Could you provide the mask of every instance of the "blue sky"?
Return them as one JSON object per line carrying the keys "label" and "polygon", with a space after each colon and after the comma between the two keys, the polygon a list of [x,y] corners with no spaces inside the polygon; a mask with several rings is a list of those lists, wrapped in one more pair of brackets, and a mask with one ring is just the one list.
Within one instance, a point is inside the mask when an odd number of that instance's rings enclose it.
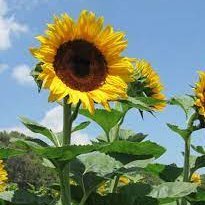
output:
{"label": "blue sky", "polygon": [[[144,58],[151,62],[153,66],[161,76],[162,81],[165,85],[167,97],[192,92],[189,84],[193,84],[197,79],[197,70],[203,70],[205,66],[205,28],[204,24],[205,14],[204,10],[205,6],[205,1],[201,0],[194,1],[188,0],[154,0],[128,0],[124,1],[114,0],[110,1],[106,0],[63,0],[59,1],[39,0],[0,0],[0,92],[1,96],[0,103],[0,130],[5,129],[9,130],[17,128],[22,129],[17,117],[23,115],[50,125],[54,122],[47,122],[50,115],[54,117],[52,120],[57,120],[56,112],[60,112],[56,104],[47,104],[48,91],[44,91],[40,94],[37,93],[37,89],[28,76],[29,71],[35,63],[27,48],[37,45],[37,41],[33,38],[44,31],[46,23],[52,22],[53,13],[57,15],[65,12],[69,13],[72,17],[76,18],[81,10],[85,9],[93,11],[98,15],[103,15],[106,23],[112,24],[115,28],[126,32],[129,44],[125,54],[131,57]],[[150,115],[145,115],[145,119],[141,120],[138,112],[133,110],[128,114],[127,119],[126,126],[140,132],[144,132],[150,135],[150,139],[159,143],[167,148],[168,152],[161,160],[167,163],[175,162],[180,163],[182,159],[180,153],[183,149],[183,144],[181,139],[170,131],[166,126],[166,122],[177,123],[181,125],[186,121],[181,110],[169,106],[155,118]],[[94,123],[91,127],[84,132],[92,137],[96,136],[99,130]],[[194,144],[205,144],[205,139],[200,131],[194,138]]]}

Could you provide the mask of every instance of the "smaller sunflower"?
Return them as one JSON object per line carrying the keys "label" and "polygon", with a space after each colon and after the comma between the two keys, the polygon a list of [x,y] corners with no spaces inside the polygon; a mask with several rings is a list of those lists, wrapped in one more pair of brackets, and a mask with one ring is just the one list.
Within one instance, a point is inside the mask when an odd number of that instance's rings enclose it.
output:
{"label": "smaller sunflower", "polygon": [[195,85],[195,86],[194,90],[196,99],[195,101],[195,105],[199,114],[205,117],[205,72],[203,71],[199,71],[199,80]]}
{"label": "smaller sunflower", "polygon": [[7,173],[5,169],[4,168],[3,162],[4,161],[0,160],[0,192],[3,192],[5,190],[7,179],[8,181],[7,174]]}
{"label": "smaller sunflower", "polygon": [[[141,59],[143,60],[136,60],[135,77],[135,81],[130,83],[128,89],[128,96],[133,97],[150,97],[160,101],[164,101],[165,99],[165,95],[161,92],[165,89],[160,81],[160,77],[152,67],[150,63],[145,60]],[[166,104],[165,102],[159,102],[153,106],[153,109],[157,111],[162,111]]]}
{"label": "smaller sunflower", "polygon": [[200,174],[196,173],[194,173],[191,178],[191,182],[192,182],[198,185],[199,187],[202,183]]}

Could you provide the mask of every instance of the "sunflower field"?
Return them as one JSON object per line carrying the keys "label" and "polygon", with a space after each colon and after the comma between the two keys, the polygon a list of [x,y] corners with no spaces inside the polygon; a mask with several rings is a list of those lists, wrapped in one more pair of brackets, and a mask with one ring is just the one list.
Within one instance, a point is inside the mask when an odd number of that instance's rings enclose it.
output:
{"label": "sunflower field", "polygon": [[[44,34],[36,37],[39,42],[39,47],[29,49],[31,54],[37,61],[31,73],[39,92],[43,89],[49,90],[48,101],[58,103],[63,109],[63,131],[57,133],[35,121],[23,116],[19,119],[27,129],[34,133],[36,137],[25,136],[18,133],[11,135],[0,133],[0,204],[5,205],[205,205],[205,175],[198,170],[205,167],[205,146],[195,146],[192,142],[193,134],[197,131],[205,128],[205,71],[198,71],[198,81],[192,86],[192,90],[182,96],[167,99],[163,92],[164,88],[159,76],[150,62],[144,59],[139,59],[135,56],[126,56],[122,54],[128,45],[124,32],[117,31],[110,25],[105,25],[103,17],[99,17],[92,12],[83,10],[76,21],[66,13],[55,17],[53,22],[48,24]],[[177,134],[184,144],[183,158],[185,166],[179,167],[174,162],[170,165],[159,163],[158,159],[165,154],[166,149],[159,144],[146,139],[147,135],[123,127],[128,113],[131,109],[139,112],[140,120],[146,121],[143,114],[148,113],[155,118],[158,112],[163,112],[166,106],[178,106],[183,112],[185,119],[184,126],[168,123],[167,125],[173,133]],[[87,128],[93,120],[104,131],[98,137],[86,145],[72,145],[71,140],[72,135],[77,131]],[[76,125],[76,119],[82,115],[86,120]],[[42,140],[41,135],[47,140]]]}

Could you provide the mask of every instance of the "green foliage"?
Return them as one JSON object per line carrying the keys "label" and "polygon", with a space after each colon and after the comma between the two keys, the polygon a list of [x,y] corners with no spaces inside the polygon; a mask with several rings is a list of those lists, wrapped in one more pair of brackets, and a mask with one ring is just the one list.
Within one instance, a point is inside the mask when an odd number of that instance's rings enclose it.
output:
{"label": "green foliage", "polygon": [[79,112],[80,114],[89,118],[96,122],[99,126],[100,125],[107,135],[109,135],[110,130],[117,124],[123,115],[123,113],[119,111],[113,109],[109,112],[103,109],[97,109],[95,110],[95,114],[93,115],[90,114],[89,111],[82,109],[80,109]]}
{"label": "green foliage", "polygon": [[16,191],[8,191],[0,193],[0,199],[2,199],[8,202],[11,202],[11,204],[24,205],[55,205],[57,201],[50,196],[49,195],[41,196],[38,195],[24,190],[18,190]]}
{"label": "green foliage", "polygon": [[194,100],[193,97],[189,96],[177,96],[179,97],[174,97],[169,100],[169,104],[179,106],[184,112],[186,116],[187,119],[190,114],[192,110],[193,111]]}
{"label": "green foliage", "polygon": [[174,132],[178,134],[184,139],[186,139],[190,132],[186,129],[182,129],[180,128],[176,125],[174,125],[167,123],[167,126]]}
{"label": "green foliage", "polygon": [[[58,181],[56,174],[53,170],[47,168],[42,165],[42,160],[34,154],[29,152],[25,155],[20,156],[19,154],[22,154],[23,150],[20,150],[20,153],[16,152],[15,154],[16,145],[12,143],[12,138],[16,139],[17,138],[23,140],[28,139],[30,138],[26,136],[17,132],[13,132],[9,133],[5,132],[0,132],[0,142],[4,148],[1,149],[0,156],[5,156],[3,157],[8,158],[8,156],[10,156],[8,160],[6,162],[6,170],[8,171],[9,177],[9,181],[18,184],[18,187],[23,189],[28,188],[28,184],[33,184],[35,187],[48,186],[57,181]],[[5,140],[1,141],[1,139],[8,139],[7,140],[5,144]]]}
{"label": "green foliage", "polygon": [[148,172],[153,174],[159,177],[163,180],[167,182],[173,182],[182,174],[183,170],[183,168],[179,168],[175,165],[174,164],[170,165],[156,164],[150,164],[146,167],[145,171],[149,171]]}
{"label": "green foliage", "polygon": [[[113,153],[128,154],[136,156],[143,159],[155,157],[156,158],[160,157],[165,151],[165,149],[155,143],[149,141],[137,143],[138,142],[120,141],[116,141],[112,143],[102,143],[98,144],[81,146],[71,145],[66,146],[57,148],[58,147],[42,147],[34,143],[30,143],[25,141],[18,141],[18,145],[19,145],[27,151],[32,151],[41,157],[50,159],[54,159],[62,161],[70,161],[77,157],[79,155],[88,153],[94,151],[98,151],[106,153]],[[1,152],[5,149],[0,149]]]}
{"label": "green foliage", "polygon": [[76,126],[72,129],[72,132],[74,132],[84,129],[90,125],[90,121],[86,121],[84,122],[83,122]]}
{"label": "green foliage", "polygon": [[205,155],[197,157],[193,168],[192,167],[192,172],[194,172],[199,169],[205,167]]}
{"label": "green foliage", "polygon": [[34,80],[36,83],[38,87],[38,91],[40,92],[42,87],[42,81],[38,79],[39,74],[42,72],[42,64],[44,63],[40,63],[36,64],[35,68],[31,71],[31,75],[34,79]]}
{"label": "green foliage", "polygon": [[53,145],[60,146],[59,141],[57,137],[52,131],[52,130],[49,129],[44,126],[41,125],[34,121],[27,119],[29,118],[22,117],[20,118],[22,123],[30,130],[35,133],[38,133],[46,137],[52,142],[55,144]]}

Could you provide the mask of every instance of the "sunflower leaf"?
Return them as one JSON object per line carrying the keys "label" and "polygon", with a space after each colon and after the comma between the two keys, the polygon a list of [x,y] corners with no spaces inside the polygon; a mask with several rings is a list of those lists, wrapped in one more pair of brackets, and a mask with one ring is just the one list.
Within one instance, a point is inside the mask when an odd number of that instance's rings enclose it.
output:
{"label": "sunflower leaf", "polygon": [[113,154],[115,153],[120,154],[125,154],[132,155],[139,159],[144,158],[142,159],[147,159],[155,157],[156,158],[160,157],[165,151],[165,149],[155,143],[148,141],[138,143],[136,142],[120,141],[116,141],[112,143],[103,143],[91,145],[87,145],[81,146],[72,145],[61,147],[41,147],[37,145],[30,142],[29,143],[25,141],[19,141],[20,145],[24,146],[26,151],[32,151],[41,157],[49,159],[55,159],[61,161],[70,161],[74,159],[78,156],[82,154],[85,154],[90,152],[97,151],[104,153]]}
{"label": "sunflower leaf", "polygon": [[167,123],[167,125],[171,130],[179,135],[184,139],[189,135],[189,131],[188,130],[179,128],[177,125],[172,125],[174,124]]}
{"label": "sunflower leaf", "polygon": [[79,112],[80,114],[89,118],[94,121],[99,125],[100,125],[107,135],[109,135],[109,133],[112,127],[114,127],[119,121],[123,115],[123,113],[119,111],[112,109],[110,112],[103,109],[96,109],[94,115],[90,114],[89,111],[82,109],[80,109]]}
{"label": "sunflower leaf", "polygon": [[193,183],[183,182],[166,182],[156,186],[154,186],[150,194],[148,195],[154,198],[159,198],[157,199],[164,198],[180,198],[190,194],[194,192],[196,192],[197,186],[197,185]]}
{"label": "sunflower leaf", "polygon": [[76,126],[72,129],[72,133],[86,128],[86,127],[90,125],[90,121],[86,121],[84,122],[83,122]]}
{"label": "sunflower leaf", "polygon": [[35,133],[38,133],[46,137],[57,146],[59,145],[59,142],[57,136],[53,133],[51,129],[49,129],[46,127],[41,125],[36,122],[24,117],[20,117],[21,122],[30,130]]}
{"label": "sunflower leaf", "polygon": [[168,101],[170,105],[176,105],[180,107],[181,107],[184,112],[186,116],[187,119],[188,117],[188,116],[190,113],[193,107],[194,103],[194,101],[192,97],[188,96],[180,96],[178,97],[174,97],[172,98]]}

